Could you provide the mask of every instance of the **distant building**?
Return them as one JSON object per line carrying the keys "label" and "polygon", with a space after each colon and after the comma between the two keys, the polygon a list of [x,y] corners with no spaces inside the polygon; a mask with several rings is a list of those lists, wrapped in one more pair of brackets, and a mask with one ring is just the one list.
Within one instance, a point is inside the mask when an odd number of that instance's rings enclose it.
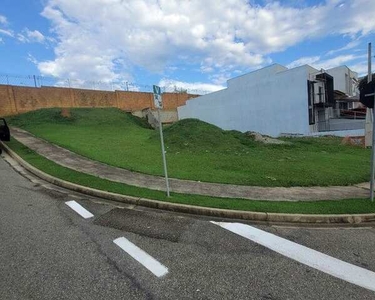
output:
{"label": "distant building", "polygon": [[[357,77],[355,72],[350,71],[347,67],[330,69],[330,72],[316,69],[308,65],[298,67],[290,69],[278,64],[269,66],[226,81],[228,88],[187,101],[185,106],[178,107],[179,119],[196,118],[218,126],[226,130],[253,131],[273,136],[279,136],[285,134],[298,134],[307,135],[330,130],[364,129],[364,120],[346,120],[338,119],[335,113],[335,105],[334,92],[336,85],[351,96],[356,92],[355,88],[350,84],[352,79]],[[341,82],[347,80],[345,74],[348,74],[348,81]]]}
{"label": "distant building", "polygon": [[334,77],[334,82],[335,92],[334,96],[335,100],[335,117],[341,117],[345,116],[348,118],[360,119],[364,119],[366,115],[366,108],[360,103],[359,98],[359,91],[357,86],[359,81],[358,77],[358,73],[351,70],[345,65],[326,70],[327,73]]}
{"label": "distant building", "polygon": [[329,69],[326,70],[327,73],[334,77],[335,81],[335,90],[339,91],[346,94],[346,95],[350,97],[359,95],[359,92],[357,87],[358,79],[358,73],[351,70],[346,66],[344,65],[342,66],[341,66]]}

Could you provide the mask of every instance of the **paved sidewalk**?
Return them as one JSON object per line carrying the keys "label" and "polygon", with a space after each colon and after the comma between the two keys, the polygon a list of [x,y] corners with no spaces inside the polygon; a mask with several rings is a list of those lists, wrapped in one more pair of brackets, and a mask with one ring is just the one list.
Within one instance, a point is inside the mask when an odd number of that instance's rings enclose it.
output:
{"label": "paved sidewalk", "polygon": [[[322,200],[336,200],[356,198],[367,198],[369,195],[368,184],[359,184],[355,186],[308,187],[268,187],[246,186],[199,182],[187,180],[170,179],[170,183],[171,191],[178,193],[195,194],[219,197],[252,199],[255,200],[268,200],[272,201],[283,200],[295,201]],[[94,161],[74,153],[68,150],[42,140],[23,130],[16,128],[11,128],[12,136],[20,142],[34,151],[59,165],[101,178],[113,181],[150,189],[165,191],[165,181],[163,177],[156,176],[133,172]]]}

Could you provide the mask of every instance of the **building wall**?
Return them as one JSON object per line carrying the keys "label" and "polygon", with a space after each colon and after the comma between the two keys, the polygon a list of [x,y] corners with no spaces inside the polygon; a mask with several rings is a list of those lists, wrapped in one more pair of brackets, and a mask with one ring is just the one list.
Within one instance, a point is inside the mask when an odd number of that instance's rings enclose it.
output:
{"label": "building wall", "polygon": [[[60,107],[64,108],[71,107],[115,107],[127,111],[135,111],[150,108],[154,108],[152,93],[121,91],[105,91],[81,89],[50,87],[28,87],[4,85],[0,85],[0,116],[6,116],[19,114],[34,110],[45,108]],[[188,99],[197,96],[184,93],[164,93],[163,98],[164,108],[167,110],[176,110],[178,106],[185,104]]]}
{"label": "building wall", "polygon": [[[178,120],[178,118],[177,109],[169,110],[164,109],[160,111],[160,115],[162,123],[167,123],[165,124],[177,122]],[[145,109],[143,110],[134,111],[131,113],[135,116],[142,118],[146,118],[147,114],[150,113],[154,116],[154,118],[158,120],[158,114],[157,110]]]}
{"label": "building wall", "polygon": [[213,124],[227,130],[254,131],[273,136],[278,136],[282,133],[295,133],[306,134],[310,133],[310,128],[308,120],[308,103],[307,84],[309,69],[307,65],[292,69],[288,69],[279,65],[273,65],[257,71],[229,80],[227,89],[201,96],[195,99],[188,100],[184,106],[178,108],[179,119],[192,118],[196,118]]}
{"label": "building wall", "polygon": [[258,81],[260,77],[263,80],[272,80],[277,73],[288,70],[288,68],[278,64],[274,64],[269,66],[268,66],[249,73],[233,78],[228,80],[227,83],[228,88],[234,88],[245,87],[251,83]]}
{"label": "building wall", "polygon": [[347,137],[347,136],[351,137],[355,137],[364,136],[365,134],[365,130],[363,129],[356,129],[354,130],[344,130],[332,131],[316,132],[309,134],[312,136],[330,136]]}
{"label": "building wall", "polygon": [[343,92],[349,96],[353,96],[358,95],[358,90],[356,86],[355,81],[352,80],[358,80],[358,75],[356,72],[352,71],[346,66],[340,66],[338,67],[337,67],[326,70],[327,73],[334,77],[334,89]]}

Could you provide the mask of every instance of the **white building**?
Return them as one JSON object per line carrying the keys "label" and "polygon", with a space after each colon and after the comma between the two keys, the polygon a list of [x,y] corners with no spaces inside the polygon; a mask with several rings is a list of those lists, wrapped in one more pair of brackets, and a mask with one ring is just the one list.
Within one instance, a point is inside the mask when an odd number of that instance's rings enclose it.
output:
{"label": "white building", "polygon": [[[307,135],[320,131],[327,130],[327,122],[333,117],[334,95],[334,86],[333,77],[326,72],[318,70],[307,65],[289,69],[279,64],[275,64],[229,80],[226,89],[198,97],[187,101],[186,105],[178,108],[179,119],[196,118],[218,126],[226,130],[253,131],[273,136],[278,136],[284,134],[300,134]],[[339,129],[339,125],[330,130]]]}
{"label": "white building", "polygon": [[[315,119],[325,119],[326,109],[319,110],[321,114],[317,115],[318,109],[313,104],[318,102],[325,103],[326,97],[324,82],[314,81],[316,76],[322,73],[307,65],[289,69],[277,63],[259,70],[228,80],[226,89],[196,98],[187,102],[185,106],[178,108],[179,119],[190,118],[197,118],[228,130],[233,129],[241,131],[254,131],[273,136],[277,136],[283,133],[302,134],[308,134],[312,131],[317,131]],[[314,93],[314,101],[311,101]]]}
{"label": "white building", "polygon": [[357,86],[358,82],[358,73],[351,70],[345,65],[326,70],[327,73],[334,77],[334,82],[335,90],[344,94],[339,97],[336,102],[336,107],[335,107],[337,111],[341,110],[356,109],[362,107],[362,105],[359,100],[359,91]]}
{"label": "white building", "polygon": [[358,77],[358,73],[351,70],[346,66],[344,65],[342,66],[341,66],[329,69],[326,70],[327,73],[334,77],[334,82],[335,90],[345,93],[346,95],[350,97],[359,95],[359,92],[357,87]]}

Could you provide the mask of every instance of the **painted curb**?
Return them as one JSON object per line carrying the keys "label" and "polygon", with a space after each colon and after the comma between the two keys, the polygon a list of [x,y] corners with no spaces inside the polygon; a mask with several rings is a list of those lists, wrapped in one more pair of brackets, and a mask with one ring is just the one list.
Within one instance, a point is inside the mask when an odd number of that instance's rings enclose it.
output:
{"label": "painted curb", "polygon": [[48,182],[61,187],[92,196],[120,202],[140,206],[177,212],[215,217],[246,220],[267,222],[282,223],[325,224],[341,224],[339,223],[356,224],[375,221],[375,213],[363,214],[331,214],[327,215],[317,214],[295,214],[277,213],[257,212],[212,208],[173,203],[156,200],[123,195],[104,191],[78,185],[49,175],[34,167],[25,161],[17,154],[6,145],[0,141],[0,145],[4,150],[10,156],[29,172],[42,179]]}

